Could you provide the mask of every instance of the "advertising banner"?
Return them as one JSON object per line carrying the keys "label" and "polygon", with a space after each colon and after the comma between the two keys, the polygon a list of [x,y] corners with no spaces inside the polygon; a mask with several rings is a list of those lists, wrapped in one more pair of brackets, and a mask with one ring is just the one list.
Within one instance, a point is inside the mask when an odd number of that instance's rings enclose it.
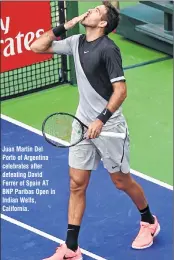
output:
{"label": "advertising banner", "polygon": [[[53,55],[47,54],[39,55],[31,51],[29,47],[32,41],[40,36],[44,32],[51,28],[51,17],[50,2],[46,1],[47,2],[1,2],[1,16],[0,20],[1,38],[0,42],[1,44],[1,72],[3,72],[30,65],[39,62],[50,59]],[[15,15],[17,11],[18,15]]]}

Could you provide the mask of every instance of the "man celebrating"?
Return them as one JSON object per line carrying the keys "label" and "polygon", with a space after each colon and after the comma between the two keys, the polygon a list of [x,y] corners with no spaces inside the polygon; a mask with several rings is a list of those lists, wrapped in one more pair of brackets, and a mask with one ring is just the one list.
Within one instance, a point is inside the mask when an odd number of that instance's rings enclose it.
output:
{"label": "man celebrating", "polygon": [[[111,4],[105,3],[72,20],[53,29],[45,33],[33,43],[31,45],[31,50],[37,53],[51,53],[73,55],[75,64],[80,99],[76,114],[79,119],[89,127],[87,134],[88,139],[75,146],[70,148],[69,154],[70,178],[70,193],[68,219],[68,225],[66,243],[58,247],[55,254],[46,260],[61,260],[66,259],[79,260],[83,258],[78,243],[78,237],[85,208],[85,203],[86,191],[90,179],[91,171],[96,169],[98,164],[102,158],[104,166],[109,173],[112,181],[118,189],[123,191],[130,197],[141,214],[140,231],[132,244],[132,248],[137,249],[142,249],[152,246],[154,237],[160,232],[160,226],[156,217],[152,215],[143,191],[139,184],[134,181],[130,173],[129,158],[129,135],[126,122],[122,112],[121,106],[127,95],[125,78],[122,66],[122,61],[120,51],[113,41],[108,38],[108,34],[118,27],[119,19],[119,13]],[[57,37],[77,24],[79,21],[86,29],[86,35],[75,35],[60,41],[56,41]],[[118,138],[99,136],[101,130],[127,134],[124,140]]]}

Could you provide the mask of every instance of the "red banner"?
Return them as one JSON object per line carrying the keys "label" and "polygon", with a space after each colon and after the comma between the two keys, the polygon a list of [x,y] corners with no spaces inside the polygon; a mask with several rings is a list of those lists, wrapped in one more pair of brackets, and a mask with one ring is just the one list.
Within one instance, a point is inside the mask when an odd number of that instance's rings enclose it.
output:
{"label": "red banner", "polygon": [[39,62],[50,59],[53,56],[49,54],[37,54],[32,52],[29,47],[31,43],[35,39],[39,37],[43,32],[50,30],[51,26],[51,17],[50,2],[48,1],[46,2],[1,2],[1,16],[0,20],[1,38],[0,42],[1,46],[1,72],[7,71],[33,64]]}

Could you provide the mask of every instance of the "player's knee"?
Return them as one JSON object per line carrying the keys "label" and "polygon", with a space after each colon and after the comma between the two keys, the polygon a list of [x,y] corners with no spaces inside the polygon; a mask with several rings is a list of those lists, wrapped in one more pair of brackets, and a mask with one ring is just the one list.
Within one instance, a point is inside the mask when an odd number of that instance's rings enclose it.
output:
{"label": "player's knee", "polygon": [[70,182],[70,191],[71,193],[82,194],[86,192],[87,187],[87,183],[79,181],[78,181],[71,179]]}
{"label": "player's knee", "polygon": [[110,175],[113,182],[117,189],[121,190],[126,192],[132,185],[133,180],[130,174],[124,174],[120,172],[121,173],[113,174]]}
{"label": "player's knee", "polygon": [[126,185],[124,181],[122,180],[118,180],[120,179],[116,180],[115,179],[114,183],[117,189],[120,190],[125,191],[126,189]]}
{"label": "player's knee", "polygon": [[114,178],[113,181],[114,185],[115,183],[116,188],[123,191],[127,191],[127,190],[130,186],[132,181],[130,178],[129,180],[124,178]]}

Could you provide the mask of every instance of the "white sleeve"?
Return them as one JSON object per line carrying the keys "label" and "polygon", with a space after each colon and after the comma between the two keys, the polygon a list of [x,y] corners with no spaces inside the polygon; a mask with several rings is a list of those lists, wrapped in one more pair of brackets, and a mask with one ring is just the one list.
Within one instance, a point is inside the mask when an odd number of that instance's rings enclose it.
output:
{"label": "white sleeve", "polygon": [[53,50],[53,52],[60,55],[64,54],[65,55],[71,55],[73,54],[71,44],[71,38],[74,36],[70,37],[69,37],[63,40],[53,41],[51,46]]}

